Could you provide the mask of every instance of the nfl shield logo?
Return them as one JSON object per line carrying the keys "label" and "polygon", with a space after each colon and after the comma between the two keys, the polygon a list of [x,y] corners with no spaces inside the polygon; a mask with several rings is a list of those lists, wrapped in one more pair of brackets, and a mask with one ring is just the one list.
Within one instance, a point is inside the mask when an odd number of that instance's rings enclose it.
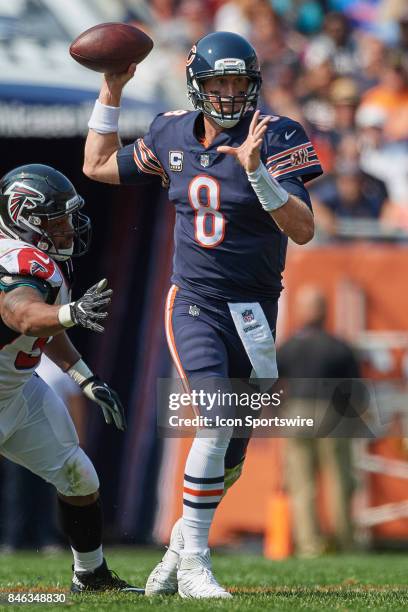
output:
{"label": "nfl shield logo", "polygon": [[204,167],[208,167],[210,163],[210,158],[209,154],[202,154],[200,158],[200,164]]}
{"label": "nfl shield logo", "polygon": [[242,312],[242,317],[245,323],[249,323],[253,321],[254,319],[254,315],[252,310],[249,309]]}

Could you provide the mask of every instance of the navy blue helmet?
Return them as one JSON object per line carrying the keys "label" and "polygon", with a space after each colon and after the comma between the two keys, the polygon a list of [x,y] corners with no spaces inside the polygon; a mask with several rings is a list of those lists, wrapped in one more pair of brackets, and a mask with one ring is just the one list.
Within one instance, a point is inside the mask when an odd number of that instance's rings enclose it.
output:
{"label": "navy blue helmet", "polygon": [[[257,102],[262,81],[257,56],[253,47],[241,36],[234,33],[221,31],[210,34],[200,39],[192,48],[189,54],[186,67],[188,95],[194,107],[202,112],[224,128],[234,127],[247,112],[256,108]],[[203,82],[208,78],[228,75],[246,76],[249,80],[249,85],[246,93],[238,96],[223,96],[205,93],[203,87]]]}
{"label": "navy blue helmet", "polygon": [[[83,255],[88,250],[91,238],[91,223],[89,217],[79,212],[84,204],[83,198],[77,193],[73,185],[65,175],[50,166],[39,164],[29,164],[13,169],[0,179],[0,233],[8,237],[25,241],[37,247],[58,260],[66,260],[70,257]],[[70,215],[72,226],[70,233],[73,237],[72,249],[57,249],[54,243],[55,234],[48,233],[47,229],[49,221]],[[65,232],[59,232],[59,236]]]}

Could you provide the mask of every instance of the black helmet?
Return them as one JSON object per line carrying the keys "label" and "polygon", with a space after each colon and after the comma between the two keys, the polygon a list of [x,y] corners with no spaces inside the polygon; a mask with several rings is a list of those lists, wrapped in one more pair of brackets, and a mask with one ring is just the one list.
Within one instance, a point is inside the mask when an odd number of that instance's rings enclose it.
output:
{"label": "black helmet", "polygon": [[[7,173],[0,181],[0,233],[10,238],[19,239],[31,244],[58,260],[65,260],[72,256],[80,256],[88,251],[91,237],[91,223],[89,217],[79,212],[84,204],[83,198],[78,195],[74,187],[67,177],[50,166],[39,164],[28,164],[14,169]],[[46,229],[48,221],[72,215],[73,248],[69,249],[58,249]]]}
{"label": "black helmet", "polygon": [[[200,39],[192,48],[189,54],[186,67],[188,95],[194,107],[213,119],[217,123],[226,128],[232,127],[238,123],[245,113],[251,109],[255,109],[262,81],[257,56],[255,50],[242,36],[234,33],[221,31],[210,34]],[[239,96],[218,96],[204,93],[202,85],[204,80],[215,76],[224,76],[226,75],[236,75],[248,77],[250,82],[247,93]],[[226,112],[224,107],[227,103],[232,104],[231,110]],[[216,103],[220,110],[216,109],[213,104],[214,98],[217,98]]]}

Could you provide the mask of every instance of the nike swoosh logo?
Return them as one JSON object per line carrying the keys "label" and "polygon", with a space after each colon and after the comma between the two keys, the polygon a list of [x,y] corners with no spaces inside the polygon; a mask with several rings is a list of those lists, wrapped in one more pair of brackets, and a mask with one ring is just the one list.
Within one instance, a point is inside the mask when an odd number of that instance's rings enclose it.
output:
{"label": "nike swoosh logo", "polygon": [[288,134],[289,133],[285,132],[285,140],[289,140],[296,132],[296,130],[293,130],[292,132]]}

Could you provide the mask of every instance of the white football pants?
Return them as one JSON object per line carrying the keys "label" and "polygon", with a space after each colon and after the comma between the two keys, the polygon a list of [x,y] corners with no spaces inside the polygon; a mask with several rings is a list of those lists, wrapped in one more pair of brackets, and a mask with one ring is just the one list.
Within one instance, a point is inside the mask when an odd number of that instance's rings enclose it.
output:
{"label": "white football pants", "polygon": [[78,437],[73,423],[66,406],[56,394],[41,378],[34,374],[14,398],[0,402],[0,453],[10,460],[25,467],[48,482],[54,485],[59,492],[66,496],[83,496],[96,492],[99,487],[98,477],[91,461],[80,447]]}

